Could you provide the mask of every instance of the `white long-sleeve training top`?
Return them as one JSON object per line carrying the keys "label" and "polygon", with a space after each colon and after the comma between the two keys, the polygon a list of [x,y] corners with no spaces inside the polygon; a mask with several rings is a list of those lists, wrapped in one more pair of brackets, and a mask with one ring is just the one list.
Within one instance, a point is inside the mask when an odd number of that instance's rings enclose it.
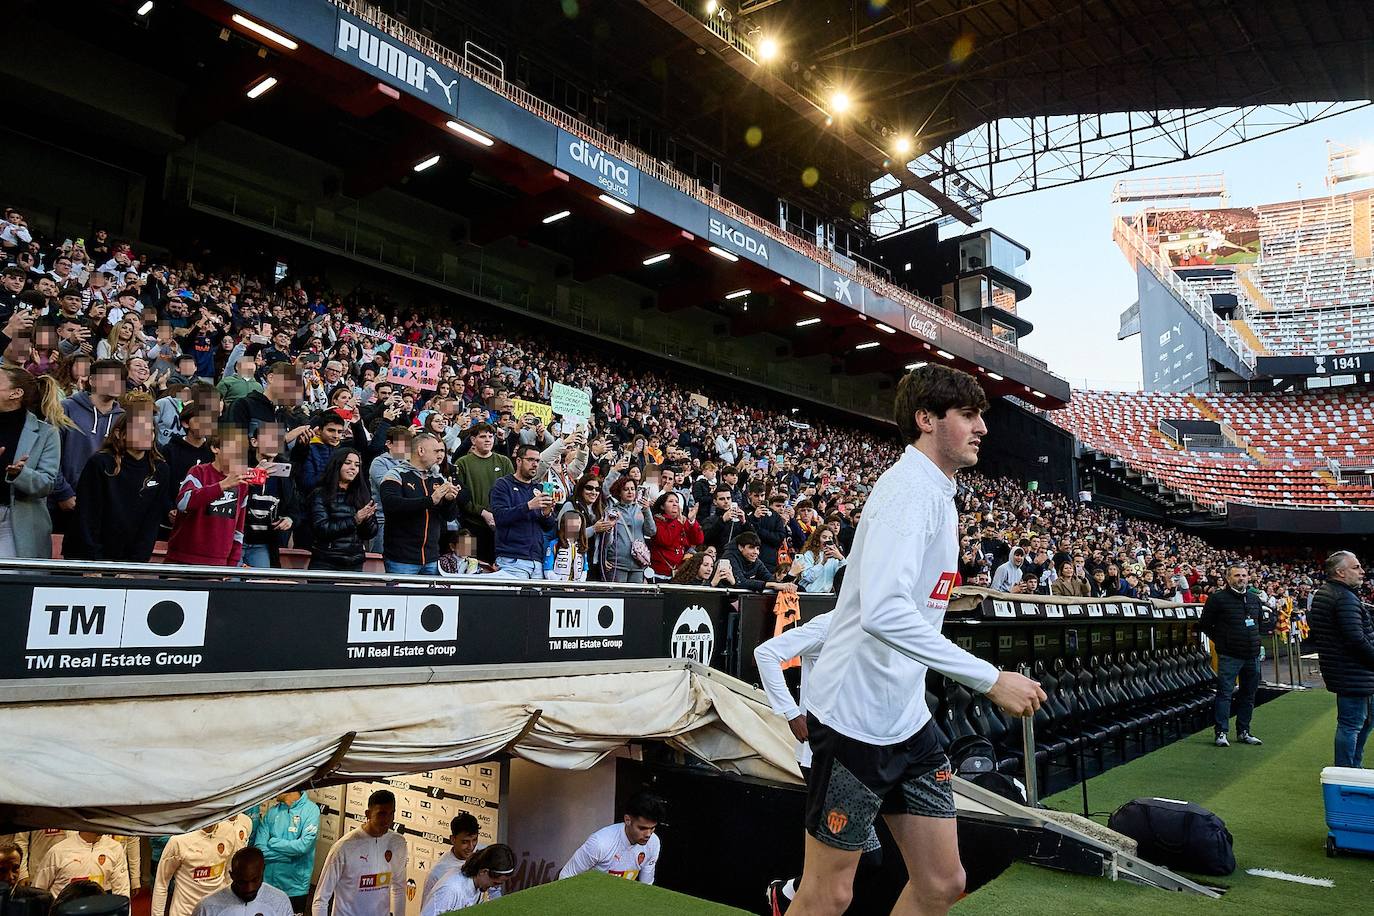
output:
{"label": "white long-sleeve training top", "polygon": [[[833,612],[827,612],[758,645],[753,651],[763,688],[775,713],[789,721],[806,712],[807,689],[814,663],[824,644],[829,630]],[[782,664],[793,658],[800,658],[801,680],[798,698],[794,700],[784,678]],[[809,767],[812,755],[808,742],[798,742],[795,751],[800,766]]]}
{"label": "white long-sleeve training top", "polygon": [[925,700],[925,674],[931,668],[980,693],[993,688],[999,673],[995,667],[959,647],[940,632],[957,572],[957,516],[953,502],[955,483],[913,446],[908,446],[899,460],[880,477],[868,498],[850,554],[848,568],[824,646],[810,674],[807,690],[809,709],[823,724],[848,737],[874,745],[896,744],[917,733],[932,717]]}
{"label": "white long-sleeve training top", "polygon": [[407,849],[404,837],[389,830],[380,837],[374,837],[358,826],[339,839],[329,851],[319,877],[312,905],[313,916],[328,916],[331,896],[333,900],[333,916],[404,916],[406,910]]}
{"label": "white long-sleeve training top", "polygon": [[50,849],[32,873],[31,884],[56,896],[75,880],[91,880],[99,884],[106,892],[126,896],[130,895],[130,879],[126,852],[122,843],[103,834],[90,844],[77,832],[73,832]]}
{"label": "white long-sleeve training top", "polygon": [[[155,876],[152,900],[151,916],[163,916],[165,907],[167,916],[192,916],[197,903],[230,883],[229,863],[238,846],[239,828],[233,818],[204,829],[172,837],[165,848]],[[169,886],[175,880],[169,908],[167,900]]]}
{"label": "white long-sleeve training top", "polygon": [[244,902],[234,893],[232,887],[225,887],[202,900],[195,908],[193,916],[293,916],[293,908],[289,898],[283,891],[271,885],[264,883],[260,887],[254,901]]}

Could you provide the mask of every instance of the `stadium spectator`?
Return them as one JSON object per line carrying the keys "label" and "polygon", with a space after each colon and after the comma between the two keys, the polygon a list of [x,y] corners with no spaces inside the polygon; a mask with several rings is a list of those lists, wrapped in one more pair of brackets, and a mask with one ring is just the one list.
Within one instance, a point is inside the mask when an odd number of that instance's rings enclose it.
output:
{"label": "stadium spectator", "polygon": [[168,462],[170,476],[174,487],[178,487],[193,466],[214,461],[214,452],[209,443],[217,428],[220,404],[217,392],[206,382],[191,383],[178,422],[185,432],[171,437],[163,451]]}
{"label": "stadium spectator", "polygon": [[1374,622],[1368,605],[1361,601],[1359,591],[1365,580],[1364,570],[1355,555],[1348,551],[1336,551],[1325,562],[1326,580],[1314,595],[1308,618],[1312,640],[1318,652],[1320,669],[1326,688],[1336,695],[1337,718],[1334,745],[1334,765],[1340,767],[1362,767],[1366,743],[1374,723]]}
{"label": "stadium spectator", "polygon": [[787,537],[788,532],[787,521],[781,510],[786,501],[785,495],[777,494],[770,498],[765,495],[765,486],[761,483],[752,483],[748,490],[749,507],[748,514],[753,532],[758,536],[760,543],[760,560],[766,568],[773,569],[778,565],[779,551]]}
{"label": "stadium spectator", "polygon": [[647,497],[637,485],[633,476],[629,473],[612,479],[605,517],[614,523],[612,528],[603,535],[598,559],[605,581],[627,583],[642,583],[652,560],[646,540],[654,536],[656,526]]}
{"label": "stadium spectator", "polygon": [[759,536],[752,531],[746,531],[737,536],[731,548],[725,557],[731,565],[733,577],[737,587],[754,591],[797,592],[797,587],[795,583],[788,581],[781,581],[774,575],[774,571],[760,561],[761,547]]}
{"label": "stadium spectator", "polygon": [[1072,559],[1061,563],[1059,576],[1050,587],[1050,594],[1056,596],[1082,598],[1089,597],[1089,583],[1079,573]]}
{"label": "stadium spectator", "polygon": [[378,533],[374,541],[375,548],[380,552],[384,537],[385,521],[385,511],[381,501],[380,487],[384,476],[407,459],[414,435],[408,427],[396,425],[387,427],[384,435],[385,451],[373,459],[368,469],[369,483],[373,501],[376,506],[376,520]]}
{"label": "stadium spectator", "polygon": [[708,546],[689,555],[675,571],[670,582],[674,584],[693,585],[701,587],[734,587],[733,570],[729,562],[718,558],[714,547]]}
{"label": "stadium spectator", "polygon": [[382,552],[386,571],[393,574],[436,575],[444,523],[457,518],[460,500],[466,494],[461,486],[436,474],[435,470],[443,454],[443,444],[431,434],[423,433],[413,437],[410,444],[410,457],[386,473],[381,482],[380,500],[387,519]]}
{"label": "stadium spectator", "polygon": [[813,527],[797,558],[798,577],[797,582],[801,590],[808,593],[828,594],[833,592],[836,575],[846,566],[847,560],[838,547],[835,534],[826,526]]}
{"label": "stadium spectator", "polygon": [[495,519],[491,509],[490,495],[496,480],[514,473],[514,465],[508,456],[495,451],[496,429],[484,421],[470,427],[468,438],[471,448],[454,463],[454,481],[460,485],[468,498],[464,506],[462,520],[465,528],[476,537],[477,557],[486,562],[495,562]]}
{"label": "stadium spectator", "polygon": [[1009,592],[1018,585],[1023,577],[1023,569],[1025,561],[1025,549],[1019,546],[1011,551],[1009,559],[997,569],[993,576],[992,587],[995,591]]}
{"label": "stadium spectator", "polygon": [[283,451],[285,434],[278,422],[269,422],[253,427],[249,437],[250,449],[248,465],[263,470],[265,478],[261,484],[249,483],[245,520],[243,561],[245,566],[257,568],[280,568],[280,550],[302,513],[297,496],[288,456]]}
{"label": "stadium spectator", "polygon": [[560,880],[591,871],[604,872],[614,877],[653,885],[660,852],[660,842],[656,834],[657,827],[666,814],[666,805],[663,800],[647,792],[641,792],[630,798],[622,823],[612,824],[593,833],[575,852],[558,874]]}
{"label": "stadium spectator", "polygon": [[539,579],[544,577],[545,548],[548,536],[555,531],[553,485],[534,480],[540,461],[540,447],[532,444],[520,444],[515,448],[515,469],[512,474],[496,480],[490,491],[491,512],[495,521],[495,563],[499,574],[514,578]]}
{"label": "stadium spectator", "polygon": [[733,545],[735,537],[744,531],[753,530],[742,508],[735,498],[735,493],[723,482],[715,491],[706,520],[702,523],[704,544],[714,547],[719,555],[723,555]]}
{"label": "stadium spectator", "polygon": [[93,364],[90,392],[80,392],[62,402],[62,409],[72,423],[61,429],[61,477],[52,497],[65,517],[58,525],[60,531],[70,527],[69,515],[76,506],[75,487],[87,462],[100,447],[122,410],[118,400],[125,393],[126,370],[122,362],[111,360],[98,360]]}
{"label": "stadium spectator", "polygon": [[23,851],[17,843],[9,839],[0,840],[0,885],[6,885],[13,888],[19,885],[23,868]]}
{"label": "stadium spectator", "polygon": [[659,495],[654,505],[655,530],[648,542],[651,556],[651,564],[656,577],[669,578],[682,562],[688,551],[700,546],[704,539],[702,528],[697,522],[697,506],[693,505],[683,514],[681,492],[672,489]]}
{"label": "stadium spectator", "polygon": [[548,542],[543,565],[543,575],[546,580],[559,581],[586,581],[589,567],[587,555],[588,547],[583,517],[579,512],[571,511],[558,515],[556,536]]}
{"label": "stadium spectator", "polygon": [[280,890],[289,898],[290,912],[301,914],[306,912],[315,859],[320,817],[320,807],[301,791],[290,791],[277,796],[264,813],[254,810],[251,846],[261,850],[264,858],[265,870],[262,878],[265,883]]}
{"label": "stadium spectator", "polygon": [[225,411],[231,414],[237,402],[252,392],[262,392],[263,388],[256,378],[257,362],[255,357],[246,355],[238,357],[234,364],[234,372],[226,375],[217,385],[217,389],[222,399]]}
{"label": "stadium spectator", "polygon": [[56,382],[49,376],[36,377],[21,369],[0,366],[0,464],[5,470],[0,476],[0,557],[50,558],[52,527],[47,501],[61,481],[60,430],[70,429],[71,421],[58,402]]}
{"label": "stadium spectator", "polygon": [[248,445],[245,434],[236,427],[225,425],[209,443],[215,454],[213,463],[195,465],[190,470],[178,489],[176,507],[177,513],[168,543],[165,561],[170,564],[221,566],[238,567],[242,556],[247,497]]}
{"label": "stadium spectator", "polygon": [[312,494],[322,479],[326,468],[336,452],[342,447],[348,424],[337,412],[326,410],[319,414],[313,425],[315,432],[311,437],[301,436],[296,442],[291,451],[293,469],[299,491],[303,494]]}
{"label": "stadium spectator", "polygon": [[334,453],[324,471],[320,485],[310,497],[310,519],[312,531],[310,568],[361,572],[366,559],[366,546],[377,535],[376,504],[371,498],[370,489],[363,477],[361,454],[355,448],[343,447]]}
{"label": "stadium spectator", "polygon": [[76,523],[63,540],[63,558],[147,563],[151,558],[160,527],[173,503],[174,491],[167,462],[157,449],[152,400],[145,395],[133,394],[122,399],[124,408],[100,449],[90,458],[77,483]]}
{"label": "stadium spectator", "polygon": [[[1265,612],[1257,598],[1249,589],[1249,570],[1244,565],[1233,563],[1227,567],[1225,576],[1226,586],[1208,597],[1200,619],[1199,628],[1212,641],[1217,653],[1217,691],[1215,703],[1215,744],[1219,747],[1229,747],[1227,735],[1233,703],[1239,743],[1259,746],[1263,741],[1249,733],[1259,679],[1260,634],[1265,620]],[[1239,689],[1234,688],[1239,677]]]}

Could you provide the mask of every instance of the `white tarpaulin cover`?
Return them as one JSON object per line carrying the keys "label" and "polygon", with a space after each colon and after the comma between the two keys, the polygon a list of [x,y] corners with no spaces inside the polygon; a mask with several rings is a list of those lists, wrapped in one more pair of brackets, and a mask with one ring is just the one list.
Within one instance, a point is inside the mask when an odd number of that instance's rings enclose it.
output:
{"label": "white tarpaulin cover", "polygon": [[787,782],[799,782],[791,736],[784,722],[740,682],[686,666],[655,670],[409,685],[1,705],[7,771],[0,785],[0,810],[19,823],[116,833],[178,833],[206,825],[313,779],[368,780],[479,761],[504,752],[553,768],[582,769],[635,738],[661,739],[727,771]]}

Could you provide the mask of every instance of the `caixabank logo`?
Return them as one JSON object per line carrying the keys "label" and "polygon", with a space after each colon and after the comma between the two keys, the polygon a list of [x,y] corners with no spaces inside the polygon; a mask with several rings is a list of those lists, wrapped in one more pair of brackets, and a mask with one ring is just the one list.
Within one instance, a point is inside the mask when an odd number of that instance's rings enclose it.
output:
{"label": "caixabank logo", "polygon": [[71,674],[139,669],[195,670],[202,664],[206,630],[209,593],[202,591],[35,587],[32,594],[24,667],[29,671]]}

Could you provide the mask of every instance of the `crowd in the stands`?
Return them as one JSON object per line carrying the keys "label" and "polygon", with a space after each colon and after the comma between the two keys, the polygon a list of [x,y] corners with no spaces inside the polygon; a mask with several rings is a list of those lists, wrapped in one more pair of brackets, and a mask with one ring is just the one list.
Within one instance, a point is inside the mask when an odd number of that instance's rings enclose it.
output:
{"label": "crowd in the stands", "polygon": [[[899,454],[895,438],[825,422],[781,406],[768,409],[673,373],[669,367],[565,345],[446,307],[395,302],[384,287],[336,290],[320,277],[290,276],[278,281],[170,256],[150,256],[100,230],[87,239],[55,240],[32,232],[22,212],[6,209],[0,234],[4,265],[0,286],[0,372],[1,556],[48,557],[55,531],[65,558],[141,561],[264,567],[278,565],[287,546],[309,550],[312,568],[361,570],[371,550],[395,573],[639,582],[652,579],[778,591],[828,592],[838,587],[868,487]],[[1181,531],[968,471],[960,488],[962,579],[1008,591],[1202,600],[1235,557]],[[1313,582],[1300,565],[1259,565],[1254,578],[1276,606],[1305,598]],[[420,347],[442,357],[437,380],[417,388],[387,370],[397,343]],[[589,398],[591,417],[554,416],[549,407],[555,383],[579,389]]]}

